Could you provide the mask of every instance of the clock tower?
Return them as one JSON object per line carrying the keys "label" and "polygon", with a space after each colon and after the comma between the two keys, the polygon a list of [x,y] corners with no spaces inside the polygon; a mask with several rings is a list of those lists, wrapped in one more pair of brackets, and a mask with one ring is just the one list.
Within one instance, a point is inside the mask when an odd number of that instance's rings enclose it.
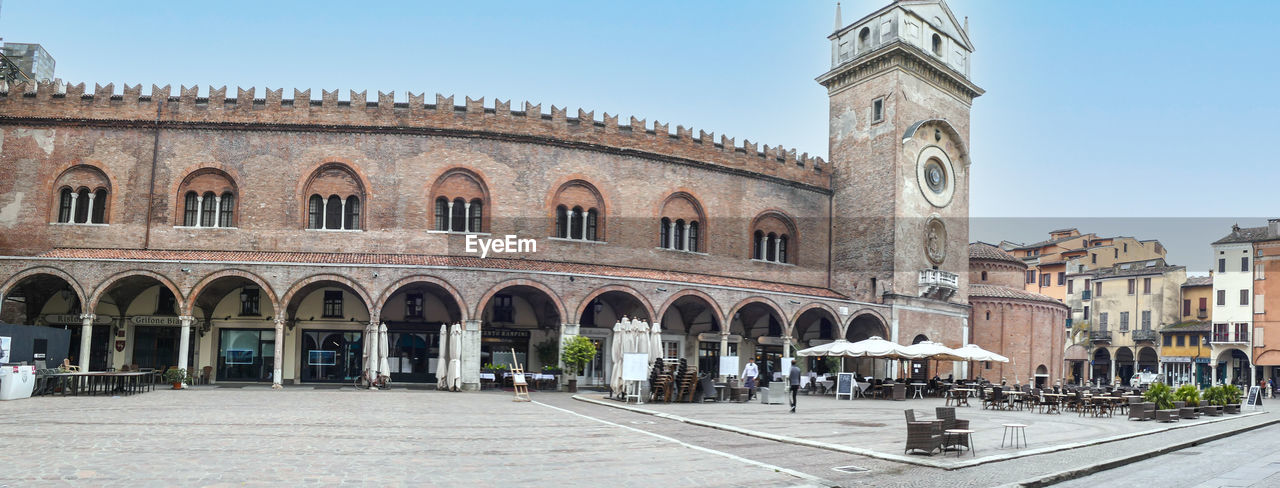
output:
{"label": "clock tower", "polygon": [[898,0],[852,23],[842,26],[837,9],[837,28],[831,35],[831,69],[816,80],[828,89],[830,117],[829,152],[832,165],[833,209],[832,287],[858,301],[891,304],[891,313],[880,326],[885,338],[907,345],[923,338],[956,347],[969,342],[968,309],[969,124],[971,103],[984,92],[969,79],[972,48],[966,22],[959,22],[943,0]]}

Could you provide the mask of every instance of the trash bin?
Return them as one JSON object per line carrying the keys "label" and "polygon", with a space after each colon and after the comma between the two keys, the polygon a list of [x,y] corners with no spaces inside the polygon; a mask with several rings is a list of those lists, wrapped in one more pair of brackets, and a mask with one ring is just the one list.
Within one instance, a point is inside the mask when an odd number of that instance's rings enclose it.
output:
{"label": "trash bin", "polygon": [[32,394],[35,383],[35,366],[0,366],[0,400],[12,400],[29,398]]}

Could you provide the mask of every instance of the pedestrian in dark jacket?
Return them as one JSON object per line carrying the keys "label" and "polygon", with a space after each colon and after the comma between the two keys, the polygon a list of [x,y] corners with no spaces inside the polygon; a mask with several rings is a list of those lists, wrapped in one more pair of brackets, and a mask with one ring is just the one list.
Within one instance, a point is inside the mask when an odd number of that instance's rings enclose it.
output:
{"label": "pedestrian in dark jacket", "polygon": [[801,380],[801,372],[799,367],[793,363],[789,372],[790,398],[791,414],[796,412],[797,394],[800,388]]}

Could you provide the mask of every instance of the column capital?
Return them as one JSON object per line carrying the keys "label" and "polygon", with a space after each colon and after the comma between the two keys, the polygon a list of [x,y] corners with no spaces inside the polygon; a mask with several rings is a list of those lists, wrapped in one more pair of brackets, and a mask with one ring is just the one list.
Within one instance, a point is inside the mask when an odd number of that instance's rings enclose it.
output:
{"label": "column capital", "polygon": [[189,326],[195,321],[195,317],[188,315],[182,315],[178,317],[178,318],[183,326]]}
{"label": "column capital", "polygon": [[272,321],[279,327],[280,326],[284,326],[287,322],[287,320],[283,318],[277,317]]}
{"label": "column capital", "polygon": [[87,321],[91,323],[96,319],[96,315],[92,313],[82,313],[79,318],[83,321]]}

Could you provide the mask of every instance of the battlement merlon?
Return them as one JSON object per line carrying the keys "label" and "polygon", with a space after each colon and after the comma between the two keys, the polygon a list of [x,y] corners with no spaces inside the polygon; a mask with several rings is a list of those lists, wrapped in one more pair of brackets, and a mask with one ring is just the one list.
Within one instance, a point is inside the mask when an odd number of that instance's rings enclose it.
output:
{"label": "battlement merlon", "polygon": [[825,160],[791,149],[766,145],[757,150],[757,143],[744,140],[740,146],[730,137],[699,130],[696,138],[693,129],[678,125],[673,134],[669,124],[632,117],[623,125],[619,116],[605,113],[597,120],[594,111],[577,110],[577,117],[569,117],[566,108],[551,106],[551,113],[542,113],[542,104],[523,103],[522,110],[513,110],[509,101],[464,98],[465,105],[454,105],[455,97],[436,94],[434,105],[425,103],[425,95],[408,93],[408,103],[394,103],[394,92],[378,92],[376,101],[368,101],[367,93],[351,91],[347,101],[339,101],[339,90],[322,90],[321,100],[310,99],[311,90],[294,90],[294,99],[284,99],[282,89],[264,89],[265,98],[255,98],[255,88],[237,88],[234,97],[227,97],[227,87],[209,87],[205,97],[198,96],[199,86],[180,86],[176,96],[170,86],[152,86],[150,94],[142,94],[141,85],[124,85],[118,95],[114,84],[96,85],[93,94],[85,93],[85,83],[69,84],[60,92],[60,81],[29,84],[19,82],[0,92],[0,119],[46,120],[92,124],[162,124],[187,127],[228,126],[240,129],[264,128],[308,130],[309,125],[331,131],[346,128],[359,131],[385,127],[389,132],[407,133],[419,128],[433,132],[458,131],[480,137],[488,136],[524,139],[541,139],[612,148],[710,164],[830,190],[830,170]]}

